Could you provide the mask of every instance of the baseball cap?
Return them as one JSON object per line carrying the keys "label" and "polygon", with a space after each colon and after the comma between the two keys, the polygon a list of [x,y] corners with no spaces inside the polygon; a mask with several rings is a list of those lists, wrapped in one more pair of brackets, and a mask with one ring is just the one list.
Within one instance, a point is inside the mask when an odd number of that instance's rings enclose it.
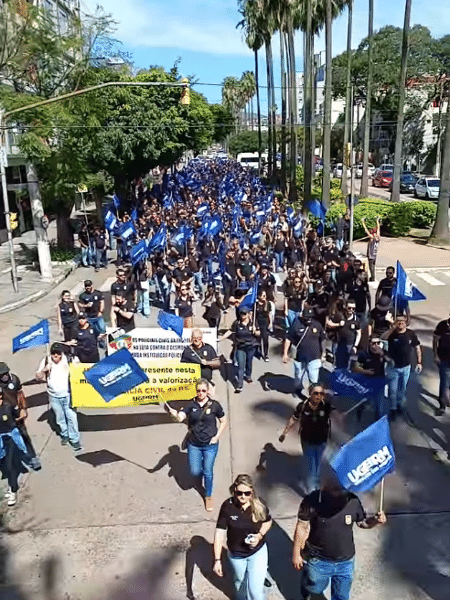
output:
{"label": "baseball cap", "polygon": [[10,370],[8,366],[5,362],[0,362],[0,376],[10,372]]}
{"label": "baseball cap", "polygon": [[78,315],[78,319],[87,319],[87,316],[85,312],[81,311]]}
{"label": "baseball cap", "polygon": [[84,286],[86,287],[89,287],[93,285],[91,280],[87,279],[89,280],[85,280],[84,282]]}
{"label": "baseball cap", "polygon": [[314,316],[314,311],[313,309],[308,307],[303,309],[302,316],[306,318],[313,318]]}

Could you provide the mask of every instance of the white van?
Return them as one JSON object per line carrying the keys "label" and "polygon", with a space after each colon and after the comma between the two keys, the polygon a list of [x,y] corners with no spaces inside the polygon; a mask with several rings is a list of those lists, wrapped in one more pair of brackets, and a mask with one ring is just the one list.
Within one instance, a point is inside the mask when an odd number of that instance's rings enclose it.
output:
{"label": "white van", "polygon": [[[241,165],[246,166],[250,169],[256,171],[258,170],[259,153],[255,152],[256,153],[241,153],[237,155],[237,160]],[[267,162],[268,157],[267,153],[261,153],[261,164],[263,168]]]}

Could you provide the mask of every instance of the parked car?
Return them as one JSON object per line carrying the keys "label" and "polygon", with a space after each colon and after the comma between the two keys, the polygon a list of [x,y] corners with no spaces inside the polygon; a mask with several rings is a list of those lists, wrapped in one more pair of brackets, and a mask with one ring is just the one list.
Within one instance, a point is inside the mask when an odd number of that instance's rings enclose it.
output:
{"label": "parked car", "polygon": [[434,199],[438,199],[439,195],[440,187],[440,179],[436,177],[421,177],[415,185],[414,196],[417,198],[424,198],[428,200]]}
{"label": "parked car", "polygon": [[389,163],[384,163],[380,165],[379,169],[383,171],[394,171],[394,165]]}
{"label": "parked car", "polygon": [[333,177],[338,178],[342,178],[343,168],[343,164],[341,163],[337,163],[333,171]]}
{"label": "parked car", "polygon": [[392,171],[377,169],[372,179],[372,185],[376,187],[389,187],[392,181],[393,175]]}
{"label": "parked car", "polygon": [[[360,164],[356,165],[355,172],[355,177],[359,179],[362,179],[363,171],[363,163],[358,163]],[[372,163],[368,163],[368,177],[371,178],[375,169],[374,165]]]}
{"label": "parked car", "polygon": [[[415,188],[415,184],[417,183],[418,178],[411,173],[412,172],[407,171],[402,174],[400,178],[400,193],[414,193]],[[389,190],[392,191],[393,183],[393,179],[389,187]]]}

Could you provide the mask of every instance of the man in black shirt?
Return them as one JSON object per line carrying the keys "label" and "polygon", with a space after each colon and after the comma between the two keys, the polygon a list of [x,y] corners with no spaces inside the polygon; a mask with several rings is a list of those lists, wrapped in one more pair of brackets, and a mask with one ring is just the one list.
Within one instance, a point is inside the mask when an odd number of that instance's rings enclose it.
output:
{"label": "man in black shirt", "polygon": [[127,332],[135,328],[134,316],[135,312],[134,306],[131,300],[119,297],[116,298],[116,304],[111,309],[111,323],[112,327],[120,328]]}
{"label": "man in black shirt", "polygon": [[367,314],[371,309],[371,298],[368,283],[363,271],[358,272],[354,282],[349,283],[347,287],[348,299],[355,301],[356,315],[359,319],[363,328],[367,325]]}
{"label": "man in black shirt", "polygon": [[103,315],[105,303],[103,294],[98,290],[94,289],[91,280],[85,280],[84,285],[85,291],[80,294],[78,304],[81,310],[86,313],[89,322],[94,328],[97,337],[105,333],[106,329]]}
{"label": "man in black shirt", "polygon": [[436,416],[441,416],[445,413],[445,408],[449,406],[450,370],[450,318],[438,323],[434,331],[433,338],[433,350],[434,358],[438,366],[440,382],[439,387],[439,407],[436,411]]}
{"label": "man in black shirt", "polygon": [[212,346],[203,342],[203,335],[201,329],[193,329],[191,336],[191,345],[185,348],[179,362],[199,364],[201,365],[201,378],[205,379],[210,383],[214,385],[212,381],[212,368],[209,363],[212,360],[217,358],[217,354]]}
{"label": "man in black shirt", "polygon": [[291,344],[295,347],[294,372],[295,389],[299,395],[302,391],[302,387],[306,374],[310,385],[318,383],[320,368],[322,363],[323,347],[323,343],[326,337],[323,327],[317,320],[313,318],[314,314],[311,308],[305,308],[301,316],[297,317],[291,329],[290,335],[285,339],[284,349],[283,362],[288,362],[288,354]]}
{"label": "man in black shirt", "polygon": [[111,286],[111,302],[115,306],[117,298],[124,298],[127,300],[132,300],[135,304],[135,295],[136,293],[135,286],[127,281],[125,269],[119,268],[116,270],[116,274],[117,280]]}
{"label": "man in black shirt", "polygon": [[394,320],[391,313],[392,303],[389,297],[385,296],[380,296],[375,307],[375,308],[370,311],[369,325],[368,334],[369,338],[372,336],[380,337],[389,330]]}
{"label": "man in black shirt", "polygon": [[314,292],[308,296],[306,302],[309,307],[313,309],[316,318],[321,324],[323,328],[325,325],[325,320],[328,312],[329,304],[329,295],[324,291],[323,286],[323,281],[319,278],[314,285]]}
{"label": "man in black shirt", "polygon": [[349,300],[346,306],[343,318],[338,320],[329,320],[328,327],[336,329],[336,347],[335,352],[336,364],[336,368],[341,369],[347,369],[351,355],[355,355],[361,338],[361,327],[360,322],[355,313],[356,309],[356,305],[353,300]]}
{"label": "man in black shirt", "polygon": [[378,286],[375,298],[375,302],[377,302],[381,296],[386,296],[391,299],[394,286],[395,286],[397,281],[395,277],[394,278],[395,273],[395,269],[391,266],[386,269],[386,277],[381,280]]}
{"label": "man in black shirt", "polygon": [[[365,377],[384,378],[385,374],[385,362],[383,346],[383,341],[378,338],[372,338],[369,343],[367,350],[363,350],[359,352],[356,360],[351,360],[351,370],[355,373],[367,376]],[[385,396],[384,395],[384,385],[381,385],[378,395],[374,394],[370,399],[375,413],[376,420],[385,414],[384,405]],[[363,410],[363,404],[356,409],[356,414],[361,417]]]}
{"label": "man in black shirt", "polygon": [[419,374],[422,370],[422,351],[419,340],[414,332],[407,328],[406,316],[399,315],[390,329],[381,337],[388,340],[388,361],[386,371],[386,375],[388,380],[389,396],[391,406],[390,419],[395,419],[396,415],[403,412],[406,401],[406,390],[411,371],[413,348],[415,351],[417,362],[415,371]]}
{"label": "man in black shirt", "polygon": [[104,230],[97,226],[94,231],[94,245],[96,253],[96,258],[95,271],[98,271],[101,266],[106,268],[107,264],[107,250],[108,238]]}
{"label": "man in black shirt", "polygon": [[237,277],[243,288],[245,287],[248,288],[250,284],[250,282],[254,277],[255,265],[253,259],[251,259],[249,251],[247,249],[243,250],[241,261],[240,259],[237,265]]}
{"label": "man in black shirt", "polygon": [[71,345],[75,345],[75,353],[81,363],[97,363],[100,359],[97,343],[97,337],[94,329],[89,323],[86,313],[80,312],[78,315],[79,324],[75,339],[71,341]]}
{"label": "man in black shirt", "polygon": [[[371,517],[367,517],[361,503],[356,495],[341,488],[336,479],[330,474],[320,489],[314,491],[303,499],[299,509],[293,547],[293,564],[295,569],[300,570],[304,567],[300,597],[304,600],[311,594],[323,594],[331,581],[332,599],[349,600],[353,578],[355,549],[352,524],[356,523],[361,529],[370,529],[380,524],[386,523],[386,516],[382,511]],[[305,563],[303,556],[308,557]]]}

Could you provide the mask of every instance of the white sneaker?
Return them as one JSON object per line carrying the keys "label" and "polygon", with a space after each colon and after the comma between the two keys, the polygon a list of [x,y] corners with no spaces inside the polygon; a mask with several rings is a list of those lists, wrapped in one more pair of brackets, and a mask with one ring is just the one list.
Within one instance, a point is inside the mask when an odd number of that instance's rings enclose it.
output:
{"label": "white sneaker", "polygon": [[11,488],[9,488],[5,491],[4,496],[4,498],[7,499],[14,493],[12,492]]}
{"label": "white sneaker", "polygon": [[17,494],[13,492],[10,492],[10,494],[7,498],[7,505],[10,506],[10,507],[15,505],[17,501]]}

